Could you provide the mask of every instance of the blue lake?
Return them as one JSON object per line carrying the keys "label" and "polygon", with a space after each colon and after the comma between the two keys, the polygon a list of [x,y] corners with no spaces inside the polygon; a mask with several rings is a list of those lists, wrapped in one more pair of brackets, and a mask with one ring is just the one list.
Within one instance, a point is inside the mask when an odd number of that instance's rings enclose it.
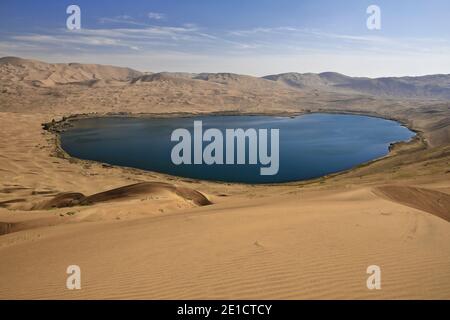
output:
{"label": "blue lake", "polygon": [[[255,183],[275,183],[310,179],[352,168],[360,164],[387,155],[390,143],[408,140],[416,134],[395,121],[365,116],[333,114],[309,114],[295,117],[255,116],[209,116],[178,118],[156,118],[108,117],[77,120],[74,126],[61,134],[61,146],[70,155],[74,157],[169,174],[182,177],[232,182]],[[193,134],[194,121],[202,120],[203,132],[210,128],[216,128],[225,133],[225,129],[268,129],[270,138],[270,129],[279,129],[279,169],[276,175],[260,175],[260,168],[265,165],[257,164],[173,164],[171,156],[172,149],[179,142],[171,141],[171,134],[175,129],[184,128]],[[203,142],[202,146],[206,147],[210,142]],[[224,153],[226,149],[226,142],[224,138]]]}

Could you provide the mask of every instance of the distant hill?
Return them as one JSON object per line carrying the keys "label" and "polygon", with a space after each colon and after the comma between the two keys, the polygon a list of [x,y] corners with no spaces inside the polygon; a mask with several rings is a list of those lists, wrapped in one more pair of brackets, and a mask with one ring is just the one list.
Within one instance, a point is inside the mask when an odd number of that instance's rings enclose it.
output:
{"label": "distant hill", "polygon": [[351,77],[332,72],[327,72],[318,74],[307,73],[303,74],[299,73],[287,73],[265,76],[264,79],[281,82],[293,88],[306,89],[316,89],[320,90],[353,92],[377,96],[401,98],[432,99],[450,99],[450,75],[447,74],[422,76],[416,77],[387,77],[374,79],[362,77]]}
{"label": "distant hill", "polygon": [[0,82],[23,83],[39,87],[51,87],[57,85],[76,84],[94,87],[106,86],[116,83],[124,85],[130,85],[142,83],[166,83],[174,86],[183,85],[196,86],[200,85],[199,81],[226,86],[230,88],[244,89],[249,92],[256,90],[270,90],[274,91],[293,90],[306,92],[311,91],[369,95],[377,97],[405,99],[427,99],[450,100],[450,75],[441,74],[416,77],[388,77],[380,78],[352,77],[333,72],[326,72],[318,74],[310,73],[297,73],[293,72],[259,77],[229,73],[193,73],[173,72],[145,73],[128,68],[94,64],[66,63],[50,63],[13,57],[2,57],[0,61]]}
{"label": "distant hill", "polygon": [[143,73],[129,68],[92,64],[68,63],[63,63],[51,64],[35,60],[31,60],[14,57],[4,57],[0,59],[0,72],[1,80],[20,81],[24,81],[37,86],[51,86],[59,84],[79,83],[84,84],[92,84],[92,82],[101,81],[107,83],[113,81],[127,81],[139,76]]}

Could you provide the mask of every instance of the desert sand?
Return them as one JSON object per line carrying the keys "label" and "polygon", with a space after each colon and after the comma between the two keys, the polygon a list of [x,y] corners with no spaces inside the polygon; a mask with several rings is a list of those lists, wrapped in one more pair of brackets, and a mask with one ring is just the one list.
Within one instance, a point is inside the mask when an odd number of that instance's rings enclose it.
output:
{"label": "desert sand", "polygon": [[[433,98],[419,93],[410,100],[402,93],[370,93],[315,82],[294,86],[283,81],[230,74],[145,74],[129,69],[95,65],[53,64],[17,58],[1,58],[0,64],[0,299],[217,299],[450,299],[450,102],[444,97]],[[43,130],[42,124],[76,115],[101,116],[110,113],[158,115],[199,114],[217,112],[248,114],[296,114],[327,111],[373,115],[400,121],[419,134],[412,142],[395,144],[388,156],[345,172],[309,181],[275,185],[248,185],[199,181],[71,158],[58,147],[58,133]],[[73,264],[81,266],[82,290],[66,289],[66,267]],[[382,272],[382,290],[368,290],[366,285],[368,265],[379,265]]]}

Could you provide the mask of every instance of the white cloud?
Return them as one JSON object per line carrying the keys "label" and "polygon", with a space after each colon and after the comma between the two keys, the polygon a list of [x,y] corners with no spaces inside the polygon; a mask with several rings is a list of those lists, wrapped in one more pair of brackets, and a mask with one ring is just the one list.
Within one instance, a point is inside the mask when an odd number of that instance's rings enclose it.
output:
{"label": "white cloud", "polygon": [[[0,34],[0,53],[6,55],[17,55],[26,57],[43,58],[47,61],[74,61],[122,65],[150,71],[223,72],[230,72],[260,75],[293,71],[304,72],[335,71],[351,75],[363,76],[412,75],[431,73],[450,73],[450,43],[447,39],[394,38],[366,35],[337,34],[318,30],[301,29],[292,27],[258,28],[243,30],[211,31],[192,24],[177,26],[140,25],[132,17],[124,15],[112,19],[130,24],[120,28],[83,29],[75,31],[63,29],[40,34]],[[102,23],[115,22],[109,19]]]}
{"label": "white cloud", "polygon": [[166,19],[166,15],[162,13],[153,12],[149,12],[147,15],[149,19],[154,20],[162,20]]}
{"label": "white cloud", "polygon": [[140,22],[136,20],[132,17],[128,15],[119,15],[121,16],[111,17],[103,17],[97,20],[101,24],[123,24],[128,25],[139,26],[144,27],[142,26],[147,26],[147,24]]}

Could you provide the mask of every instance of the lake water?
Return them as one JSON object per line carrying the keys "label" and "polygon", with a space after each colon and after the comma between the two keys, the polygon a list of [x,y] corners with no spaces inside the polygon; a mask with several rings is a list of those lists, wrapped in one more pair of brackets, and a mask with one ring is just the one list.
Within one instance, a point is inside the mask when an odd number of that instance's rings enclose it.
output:
{"label": "lake water", "polygon": [[[348,169],[363,163],[387,155],[390,143],[400,141],[408,140],[416,134],[394,121],[365,116],[332,114],[310,114],[295,117],[255,116],[210,116],[179,118],[151,118],[109,117],[77,120],[74,127],[61,134],[61,144],[63,149],[73,157],[169,174],[183,177],[233,182],[254,183],[273,183],[304,180],[318,177]],[[171,142],[171,133],[178,128],[185,128],[192,132],[194,120],[201,120],[204,131],[210,128],[216,128],[224,132],[227,129],[279,129],[279,172],[275,175],[260,175],[261,164],[211,164],[186,164],[174,165],[171,159],[171,150],[178,142]],[[210,142],[203,142],[205,147]]]}

